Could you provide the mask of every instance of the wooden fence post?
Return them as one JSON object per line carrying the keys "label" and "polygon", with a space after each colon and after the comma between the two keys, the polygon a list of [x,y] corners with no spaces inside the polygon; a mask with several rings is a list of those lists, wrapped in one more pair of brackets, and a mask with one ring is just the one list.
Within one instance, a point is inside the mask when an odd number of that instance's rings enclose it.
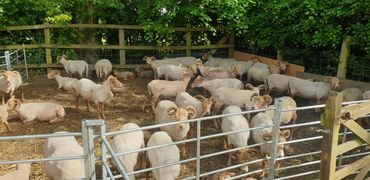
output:
{"label": "wooden fence post", "polygon": [[[50,37],[50,30],[49,28],[45,28],[44,31],[44,43],[46,46],[50,45],[51,42]],[[47,64],[52,64],[51,49],[47,47],[45,47],[45,51],[46,61]]]}
{"label": "wooden fence post", "polygon": [[186,48],[187,46],[186,52],[186,56],[192,56],[191,51],[191,33],[190,31],[191,25],[189,24],[186,25],[187,30],[186,35]]}
{"label": "wooden fence post", "polygon": [[338,140],[340,125],[338,118],[340,114],[341,110],[341,105],[343,98],[343,94],[331,91],[326,102],[325,111],[321,116],[321,124],[324,128],[323,132],[322,149],[320,169],[320,180],[335,180],[336,162]]}
{"label": "wooden fence post", "polygon": [[[230,47],[228,50],[228,56],[229,58],[233,58],[234,56],[234,47]],[[235,39],[235,37],[234,33],[232,33],[230,34],[229,43],[230,45],[234,45],[235,41],[234,37]]]}
{"label": "wooden fence post", "polygon": [[[124,29],[119,29],[119,45],[120,47],[125,46],[125,34]],[[124,49],[120,49],[119,52],[120,56],[120,60],[119,64],[120,66],[125,65],[126,65],[125,52],[125,50]]]}
{"label": "wooden fence post", "polygon": [[351,40],[351,36],[347,36],[343,38],[341,50],[340,55],[340,57],[338,65],[337,76],[339,78],[345,79],[346,78],[347,66],[348,59],[350,55],[350,47],[349,45]]}

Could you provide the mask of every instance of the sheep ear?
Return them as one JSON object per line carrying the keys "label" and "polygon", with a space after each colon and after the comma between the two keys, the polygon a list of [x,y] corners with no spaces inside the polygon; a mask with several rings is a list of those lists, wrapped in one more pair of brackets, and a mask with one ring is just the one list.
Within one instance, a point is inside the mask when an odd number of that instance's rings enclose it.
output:
{"label": "sheep ear", "polygon": [[191,119],[195,118],[196,116],[196,111],[194,107],[190,106],[186,108],[186,109],[188,113],[188,118]]}
{"label": "sheep ear", "polygon": [[167,117],[171,117],[176,115],[177,109],[176,107],[171,107],[167,109]]}
{"label": "sheep ear", "polygon": [[272,100],[271,96],[267,95],[264,95],[263,97],[267,105],[270,105],[272,102]]}
{"label": "sheep ear", "polygon": [[272,134],[270,133],[266,134],[264,134],[263,137],[264,140],[267,141],[271,141],[272,137]]}
{"label": "sheep ear", "polygon": [[281,132],[280,131],[280,135],[284,137],[286,139],[288,139],[290,136],[290,130],[285,130]]}
{"label": "sheep ear", "polygon": [[143,61],[146,61],[147,57],[148,56],[144,56],[143,59]]}
{"label": "sheep ear", "polygon": [[250,102],[251,100],[253,103],[254,98],[258,96],[258,94],[257,93],[253,93],[250,98]]}
{"label": "sheep ear", "polygon": [[201,99],[203,102],[206,98],[202,95],[197,95],[195,96],[194,97],[194,98]]}
{"label": "sheep ear", "polygon": [[246,90],[253,90],[254,86],[252,84],[248,83],[247,84],[246,83],[244,87],[245,89]]}
{"label": "sheep ear", "polygon": [[150,57],[154,60],[157,60],[154,56]]}

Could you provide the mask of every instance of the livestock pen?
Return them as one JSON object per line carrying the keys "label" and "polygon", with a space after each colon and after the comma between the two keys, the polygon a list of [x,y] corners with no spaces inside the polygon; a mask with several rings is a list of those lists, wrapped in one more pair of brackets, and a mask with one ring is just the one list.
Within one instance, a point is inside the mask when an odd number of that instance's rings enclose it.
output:
{"label": "livestock pen", "polygon": [[[55,90],[50,86],[55,82],[48,82],[45,76],[37,76],[29,80],[33,82],[36,77],[41,81],[35,84],[31,83],[28,88],[28,95],[36,99],[47,99],[63,103],[70,116],[63,122],[52,124],[47,124],[38,122],[23,124],[12,121],[12,125],[17,124],[18,129],[14,132],[0,138],[1,156],[1,173],[11,171],[13,167],[3,164],[11,164],[25,162],[34,162],[32,171],[32,179],[46,179],[42,161],[84,158],[87,178],[95,179],[113,176],[117,178],[126,175],[137,174],[136,178],[144,178],[143,173],[149,172],[153,169],[173,165],[168,164],[157,167],[153,167],[146,169],[138,169],[132,173],[126,174],[116,158],[131,152],[118,153],[111,150],[109,142],[112,136],[132,131],[116,131],[120,126],[128,122],[136,122],[141,128],[135,130],[155,131],[161,126],[177,124],[179,122],[153,125],[154,118],[146,113],[138,111],[140,104],[135,105],[136,100],[122,94],[117,96],[115,106],[107,108],[108,112],[107,121],[95,120],[80,121],[85,117],[92,117],[90,113],[76,112],[66,100],[71,99],[71,95],[55,95]],[[181,167],[180,179],[206,179],[221,171],[228,171],[238,173],[230,179],[240,179],[247,176],[252,176],[264,170],[260,168],[246,173],[240,173],[240,167],[256,164],[260,167],[262,161],[267,160],[269,168],[265,169],[270,180],[276,171],[280,173],[274,179],[313,179],[318,178],[321,149],[322,130],[319,119],[319,114],[314,112],[313,108],[324,107],[324,105],[311,106],[303,105],[297,108],[298,118],[296,125],[281,126],[275,123],[273,127],[273,133],[278,133],[279,129],[294,128],[295,132],[294,139],[281,144],[288,145],[285,157],[277,157],[274,152],[270,158],[258,158],[251,161],[241,163],[234,161],[231,166],[227,166],[227,153],[236,152],[242,148],[224,150],[221,139],[224,135],[257,129],[249,129],[233,132],[221,133],[213,127],[211,121],[220,117],[233,115],[221,115],[189,120],[189,122],[197,122],[197,130],[196,137],[191,137],[182,141],[174,142],[173,144],[187,143],[188,156],[180,159]],[[53,159],[43,158],[40,152],[43,140],[38,139],[61,135],[82,137],[81,141],[85,150],[83,156],[63,157]],[[337,158],[342,162],[337,167],[344,166],[355,159],[370,154],[360,149]],[[277,109],[267,109],[276,112],[274,119],[279,119],[279,113],[294,109],[281,109],[278,104],[279,100],[276,100]],[[134,89],[143,90],[142,83],[132,81],[127,83]],[[351,138],[352,133],[344,131],[340,135],[340,139],[347,141]],[[74,132],[56,135],[48,133],[62,130]],[[266,111],[266,109],[243,112],[241,114],[255,113]],[[160,146],[141,149],[140,151],[145,151],[166,146],[165,144]],[[249,148],[258,148],[259,144],[250,143]],[[33,92],[35,87],[44,93],[42,97],[39,92]],[[282,167],[276,167],[272,164],[279,161]],[[279,144],[274,137],[269,143]],[[131,108],[123,105],[123,104],[131,104]],[[14,136],[17,134],[24,134],[24,136]],[[115,165],[110,163],[112,158]],[[42,86],[42,91],[37,87]],[[123,112],[117,111],[124,108]]]}

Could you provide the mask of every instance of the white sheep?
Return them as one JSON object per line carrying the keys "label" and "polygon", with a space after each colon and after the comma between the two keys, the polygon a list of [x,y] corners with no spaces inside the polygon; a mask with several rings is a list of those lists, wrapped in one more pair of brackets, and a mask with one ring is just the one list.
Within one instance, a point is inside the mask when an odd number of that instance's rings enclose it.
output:
{"label": "white sheep", "polygon": [[268,89],[269,93],[276,93],[280,94],[287,95],[289,88],[289,86],[288,85],[290,80],[295,79],[300,79],[296,77],[279,74],[271,74],[267,76],[266,81],[265,83]]}
{"label": "white sheep", "polygon": [[220,172],[213,175],[212,180],[225,180],[229,179],[233,176],[235,176],[235,173],[223,171],[224,172]]}
{"label": "white sheep", "polygon": [[369,100],[370,98],[370,91],[365,91],[362,96],[364,100]]}
{"label": "white sheep", "polygon": [[[266,143],[267,141],[271,141],[272,137],[272,127],[267,127],[265,128],[252,130],[252,137],[255,143],[259,144],[262,143]],[[251,128],[254,128],[266,126],[273,126],[273,122],[272,118],[269,114],[261,112],[254,116],[251,121]],[[278,143],[286,142],[286,140],[290,135],[290,131],[288,130],[284,130],[279,133]],[[260,149],[262,153],[265,153],[270,155],[272,147],[271,143],[267,143],[267,144],[260,145]],[[278,157],[284,157],[284,144],[279,144],[281,145],[277,145],[277,153]]]}
{"label": "white sheep", "polygon": [[62,121],[65,115],[65,111],[63,107],[64,106],[59,105],[59,104],[43,102],[41,103],[21,103],[20,99],[15,99],[11,98],[13,99],[9,99],[7,103],[8,103],[9,109],[15,110],[19,116],[20,119],[23,123],[32,121],[36,119],[40,121],[49,121],[49,123],[53,123],[55,122]]}
{"label": "white sheep", "polygon": [[173,80],[182,80],[184,77],[182,72],[187,70],[188,69],[182,66],[180,66],[169,64],[162,64],[156,68],[157,76],[159,78],[163,76],[165,76],[165,80],[168,80],[169,78]]}
{"label": "white sheep", "polygon": [[57,62],[63,65],[65,70],[70,77],[73,75],[71,74],[79,74],[81,79],[82,78],[83,78],[85,73],[85,77],[88,77],[89,69],[88,65],[85,61],[81,60],[67,60],[67,57],[64,55],[57,57]]}
{"label": "white sheep", "polygon": [[55,79],[57,81],[58,85],[58,89],[63,89],[63,90],[75,92],[76,91],[78,79],[75,78],[63,77],[60,75],[60,71],[58,70],[52,70],[47,74],[48,79]]}
{"label": "white sheep", "polygon": [[3,92],[9,95],[9,97],[13,96],[14,92],[18,89],[20,88],[21,92],[21,96],[22,100],[24,100],[23,85],[22,77],[20,73],[17,71],[9,71],[1,70],[0,73],[0,92]]}
{"label": "white sheep", "polygon": [[120,79],[125,80],[131,80],[135,79],[135,74],[133,72],[127,71],[122,71],[124,72],[119,71],[115,71],[113,72],[114,76],[115,76]]}
{"label": "white sheep", "polygon": [[190,93],[185,92],[181,92],[177,94],[175,101],[176,105],[181,108],[185,108],[191,106],[195,108],[197,113],[196,116],[196,118],[202,117],[207,114],[210,115],[210,111],[213,104],[213,101],[208,98],[203,97],[205,96],[199,95],[198,95],[194,97],[189,94]]}
{"label": "white sheep", "polygon": [[[174,141],[179,141],[185,139],[190,128],[189,123],[185,122],[189,119],[195,118],[197,113],[194,107],[190,106],[185,108],[179,108],[174,102],[166,100],[161,100],[158,104],[155,110],[155,121],[157,124],[173,122],[182,121],[184,121],[184,123],[160,127],[160,129],[166,132],[171,136]],[[182,152],[184,156],[186,155],[185,146],[183,143],[183,147]]]}
{"label": "white sheep", "polygon": [[[85,178],[84,159],[76,159],[74,160],[50,161],[45,161],[45,168],[47,176],[51,179],[57,180],[72,179],[76,179]],[[51,137],[47,139],[44,145],[43,154],[45,158],[51,158],[71,156],[83,156],[83,149],[78,143],[74,137],[69,136],[67,137]],[[58,133],[68,133],[66,132],[55,132]]]}
{"label": "white sheep", "polygon": [[9,117],[8,110],[9,110],[8,103],[5,103],[4,98],[2,98],[2,104],[0,106],[0,122],[5,125],[9,133],[10,131],[11,133],[11,130],[8,124],[8,115]]}
{"label": "white sheep", "polygon": [[236,79],[218,79],[208,80],[200,76],[198,76],[193,82],[191,85],[191,88],[200,87],[202,87],[206,89],[213,95],[218,88],[222,87],[233,88],[242,90],[243,88],[243,84],[240,80]]}
{"label": "white sheep", "polygon": [[[182,92],[186,92],[186,88],[192,76],[192,71],[188,70],[184,72],[183,71],[184,79],[180,81],[175,81],[157,80],[153,80],[147,84],[147,85],[149,96],[152,96],[151,104],[153,112],[154,110],[155,112],[155,104],[159,97],[162,96],[167,98],[170,97],[175,97],[178,93]],[[146,101],[143,105],[142,110],[144,106],[145,107],[147,102]]]}
{"label": "white sheep", "polygon": [[111,72],[112,70],[112,65],[110,61],[111,60],[105,59],[101,59],[99,60],[95,63],[94,68],[96,72],[97,78],[99,79],[103,78],[106,79]]}
{"label": "white sheep", "polygon": [[[249,129],[249,125],[247,119],[241,114],[237,115],[222,117],[222,123],[221,128],[223,133],[237,131]],[[230,149],[234,147],[244,147],[248,146],[248,142],[250,135],[250,131],[246,131],[244,132],[243,132],[231,134],[226,135],[227,138],[225,138],[224,145],[225,149]],[[222,113],[223,115],[228,114],[235,113],[239,113],[243,111],[238,107],[236,106],[227,106]],[[228,164],[229,167],[231,164],[231,153],[229,153]]]}
{"label": "white sheep", "polygon": [[181,61],[174,61],[170,59],[158,60],[153,56],[150,57],[146,56],[142,58],[144,59],[142,60],[146,61],[146,63],[150,65],[154,73],[154,79],[157,79],[157,75],[158,75],[156,71],[157,67],[158,67],[163,64],[167,64],[180,65],[182,64]]}
{"label": "white sheep", "polygon": [[[296,110],[291,110],[293,111],[282,112],[281,115],[281,120],[280,124],[284,125],[290,123],[294,125],[297,119],[297,114]],[[288,109],[296,109],[297,107],[296,101],[292,98],[288,96],[278,98],[282,100],[282,108],[283,110]],[[270,115],[270,117],[274,118],[274,112],[273,110],[271,111],[267,111],[266,113]],[[289,140],[291,140],[293,136],[293,128],[290,128],[290,135]],[[274,108],[277,106],[273,105],[270,105],[269,108]]]}
{"label": "white sheep", "polygon": [[[112,148],[115,153],[121,153],[136,150],[138,150],[145,147],[144,138],[144,134],[142,130],[138,131],[137,131],[121,134],[114,136],[111,144]],[[134,153],[131,153],[126,155],[120,156],[119,157],[120,160],[127,173],[133,172],[134,171],[134,167],[137,163],[138,156],[138,152]],[[140,128],[137,124],[133,123],[127,123],[120,128],[120,131],[134,129]],[[131,175],[130,179],[135,179],[135,177]]]}
{"label": "white sheep", "polygon": [[200,67],[198,68],[200,72],[203,77],[209,80],[216,79],[223,79],[234,78],[238,75],[241,76],[241,66],[239,65],[233,65],[229,67]]}
{"label": "white sheep", "polygon": [[0,180],[29,180],[30,178],[31,168],[31,164],[29,163],[24,163],[22,164],[17,164],[16,166],[16,170],[8,173],[2,176],[0,176]]}
{"label": "white sheep", "polygon": [[362,91],[358,88],[347,88],[341,91],[343,95],[343,102],[354,101],[360,100],[364,97],[361,96],[363,95]]}
{"label": "white sheep", "polygon": [[[180,159],[180,153],[178,147],[175,145],[168,145],[170,146],[160,147],[162,148],[151,149],[147,151],[147,155],[151,165],[154,167],[171,163],[178,162]],[[161,168],[153,170],[153,175],[156,180],[172,180],[179,176],[180,172],[180,164],[170,166]],[[171,137],[165,132],[163,131],[159,131],[161,132],[155,132],[150,138],[147,144],[148,147],[151,147],[166,144],[172,143]]]}
{"label": "white sheep", "polygon": [[276,61],[276,64],[268,65],[261,63],[258,62],[253,64],[249,69],[247,75],[247,81],[249,82],[252,80],[259,82],[265,83],[266,82],[266,78],[271,74],[278,74],[285,71],[288,65],[288,63],[284,61]]}
{"label": "white sheep", "polygon": [[149,70],[145,70],[144,68],[140,66],[136,66],[135,70],[134,70],[136,74],[137,77],[140,78],[151,78],[155,75],[153,75],[153,71]]}
{"label": "white sheep", "polygon": [[93,102],[97,108],[98,114],[98,118],[105,118],[104,110],[105,108],[104,106],[110,102],[113,98],[113,94],[111,90],[111,86],[113,88],[121,88],[124,86],[123,85],[117,78],[113,76],[109,76],[102,84],[97,84],[94,82],[88,79],[83,78],[79,80],[77,84],[76,97],[76,107],[77,111],[79,108],[78,104],[80,96],[81,97],[85,100],[87,107],[88,112],[89,110],[89,102]]}
{"label": "white sheep", "polygon": [[291,79],[288,84],[289,89],[288,94],[292,97],[299,97],[305,99],[312,99],[316,100],[317,105],[318,104],[325,100],[330,90],[332,90],[336,89],[339,85],[340,81],[338,78],[334,77],[326,77],[323,82],[314,82],[309,80],[297,79]]}

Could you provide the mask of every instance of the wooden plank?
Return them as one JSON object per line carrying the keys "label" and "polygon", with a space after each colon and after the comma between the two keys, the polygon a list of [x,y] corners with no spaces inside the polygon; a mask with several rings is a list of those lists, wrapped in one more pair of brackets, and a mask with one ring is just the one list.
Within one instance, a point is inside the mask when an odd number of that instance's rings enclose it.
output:
{"label": "wooden plank", "polygon": [[[229,58],[233,58],[234,56],[234,47],[230,47],[228,50],[228,56]],[[235,38],[234,40],[235,36],[233,32],[230,36],[229,40],[229,44],[235,44]]]}
{"label": "wooden plank", "polygon": [[347,66],[347,62],[350,55],[350,46],[351,36],[347,36],[343,39],[342,43],[339,62],[338,64],[337,75],[338,79],[339,78],[345,79],[346,78]]}
{"label": "wooden plank", "polygon": [[366,115],[370,113],[370,102],[363,102],[365,103],[356,104],[347,106],[343,108],[340,117],[344,120],[355,120]]}
{"label": "wooden plank", "polygon": [[[191,55],[192,57],[191,52],[191,33],[192,32],[188,31],[186,33],[186,48],[187,46],[186,52],[186,56],[190,57]],[[190,31],[191,26],[190,24],[187,24],[187,27]]]}
{"label": "wooden plank", "polygon": [[[252,57],[257,57],[262,63],[270,65],[271,64],[275,64],[277,60],[261,56],[251,54],[238,51],[234,51],[234,59],[241,61],[247,61]],[[291,64],[290,63],[287,67],[286,71],[283,74],[291,76],[297,76],[298,73],[304,72],[304,67],[299,65]]]}
{"label": "wooden plank", "polygon": [[[47,64],[43,63],[45,64],[29,64],[26,66],[30,69],[37,69],[54,68],[63,68],[63,65],[59,64]],[[121,65],[117,64],[119,65],[111,65],[115,68],[130,68],[128,69],[135,68],[137,66],[141,66],[147,69],[150,69],[150,66],[146,64],[131,64]],[[24,68],[24,65],[15,65],[12,67],[17,68]]]}
{"label": "wooden plank", "polygon": [[321,123],[323,127],[328,133],[323,133],[322,148],[321,160],[320,169],[320,180],[335,180],[334,176],[336,168],[336,155],[339,132],[340,124],[336,122],[337,118],[341,110],[341,106],[343,95],[334,91],[330,91],[328,98],[326,102],[325,111],[321,118]]}
{"label": "wooden plank", "polygon": [[[125,47],[125,33],[124,29],[119,29],[119,46],[123,48]],[[126,60],[125,51],[124,49],[120,49],[119,51],[120,57],[120,65],[122,65],[126,64]]]}
{"label": "wooden plank", "polygon": [[[143,30],[144,28],[143,26],[139,25],[129,25],[109,24],[69,24],[65,25],[47,24],[42,24],[38,25],[34,25],[16,26],[10,26],[3,28],[0,29],[0,31],[4,31],[23,30],[39,29],[50,28],[63,28],[67,27],[72,28],[96,28],[117,29],[134,29]],[[189,30],[185,27],[171,27],[169,28],[175,31],[185,32],[190,31],[209,31],[212,29],[210,28],[194,27]],[[214,27],[215,30],[223,30],[223,28],[221,27]]]}
{"label": "wooden plank", "polygon": [[[231,37],[228,35],[223,37],[217,42],[216,46],[217,45],[222,45]],[[217,49],[212,49],[210,46],[211,51],[210,49],[211,53],[211,55],[215,53],[216,51],[217,53]]]}
{"label": "wooden plank", "polygon": [[[50,36],[50,29],[44,29],[44,43],[46,46],[50,44],[51,43]],[[50,48],[45,48],[45,52],[46,62],[47,64],[51,64],[52,63],[51,50]]]}
{"label": "wooden plank", "polygon": [[359,139],[355,139],[355,140],[348,141],[342,144],[338,145],[337,149],[339,150],[335,153],[338,153],[335,155],[339,155],[349,151],[360,146],[365,142]]}
{"label": "wooden plank", "polygon": [[335,179],[341,179],[349,175],[350,175],[354,172],[355,172],[360,169],[364,167],[369,165],[370,157],[370,155],[368,155],[346,166],[341,169],[338,170],[335,174]]}
{"label": "wooden plank", "polygon": [[362,140],[369,144],[370,144],[370,133],[369,133],[354,121],[352,120],[348,120],[350,121],[346,121],[342,124],[345,126],[349,129],[357,136]]}
{"label": "wooden plank", "polygon": [[366,176],[370,169],[370,165],[369,163],[366,167],[362,168],[355,178],[353,179],[356,180],[361,180],[365,179]]}
{"label": "wooden plank", "polygon": [[[0,45],[0,50],[4,50],[17,49],[23,48],[23,46],[22,45]],[[24,46],[27,49],[42,48],[45,46],[42,44],[25,44]]]}

